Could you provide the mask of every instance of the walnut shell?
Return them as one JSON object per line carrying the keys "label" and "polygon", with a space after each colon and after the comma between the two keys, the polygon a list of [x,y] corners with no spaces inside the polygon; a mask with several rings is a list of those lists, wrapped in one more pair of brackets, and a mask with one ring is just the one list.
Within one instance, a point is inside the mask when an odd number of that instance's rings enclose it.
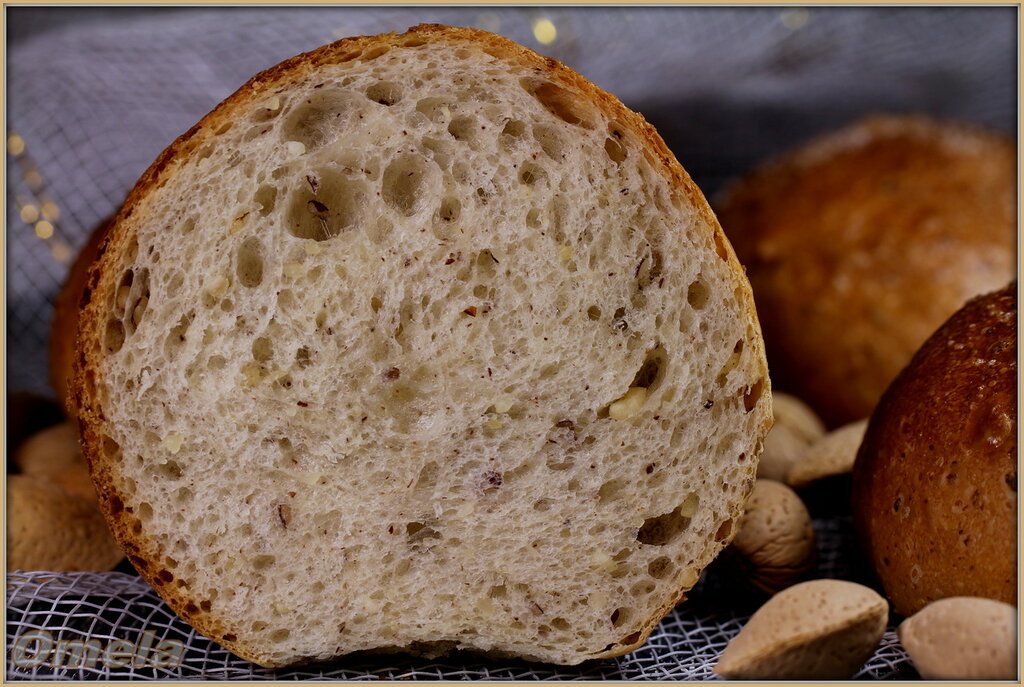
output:
{"label": "walnut shell", "polygon": [[739,577],[760,591],[772,594],[799,582],[812,567],[816,554],[816,540],[809,513],[797,494],[784,484],[771,480],[758,478],[739,525],[739,531],[728,550],[728,559],[744,573]]}

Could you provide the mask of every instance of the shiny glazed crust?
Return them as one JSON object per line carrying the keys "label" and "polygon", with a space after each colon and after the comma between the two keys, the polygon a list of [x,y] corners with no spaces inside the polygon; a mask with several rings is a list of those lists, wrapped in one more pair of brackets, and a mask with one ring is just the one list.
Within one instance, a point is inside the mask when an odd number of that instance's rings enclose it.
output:
{"label": "shiny glazed crust", "polygon": [[854,468],[854,509],[858,531],[886,591],[899,614],[910,615],[937,599],[955,596],[983,596],[1014,604],[1017,598],[1017,448],[1016,281],[1003,290],[971,300],[929,339],[885,394],[870,422]]}

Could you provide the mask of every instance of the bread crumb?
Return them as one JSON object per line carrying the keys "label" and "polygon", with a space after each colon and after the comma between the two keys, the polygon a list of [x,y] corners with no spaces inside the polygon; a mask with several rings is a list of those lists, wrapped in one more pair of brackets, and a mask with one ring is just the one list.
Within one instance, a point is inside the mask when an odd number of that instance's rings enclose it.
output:
{"label": "bread crumb", "polygon": [[571,260],[573,256],[573,250],[572,246],[568,245],[563,245],[559,247],[558,253],[559,257],[562,262],[567,262]]}
{"label": "bread crumb", "polygon": [[298,141],[291,141],[287,143],[287,152],[293,156],[297,156],[301,155],[305,153],[306,148],[304,144]]}
{"label": "bread crumb", "polygon": [[310,256],[314,256],[320,254],[323,250],[319,242],[310,239],[305,242],[304,247],[306,255]]}
{"label": "bread crumb", "polygon": [[295,262],[290,262],[285,264],[283,269],[284,275],[291,279],[299,279],[303,274],[303,267],[301,263]]}
{"label": "bread crumb", "polygon": [[502,421],[496,418],[490,418],[485,423],[488,428],[493,429],[500,429],[503,425]]}

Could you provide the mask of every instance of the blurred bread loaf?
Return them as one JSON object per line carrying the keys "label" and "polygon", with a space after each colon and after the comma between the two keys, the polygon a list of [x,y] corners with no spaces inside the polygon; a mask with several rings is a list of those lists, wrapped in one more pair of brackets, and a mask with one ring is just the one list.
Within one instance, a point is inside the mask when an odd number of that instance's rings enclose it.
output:
{"label": "blurred bread loaf", "polygon": [[64,422],[41,431],[31,437],[22,444],[15,453],[14,460],[16,467],[21,474],[37,476],[55,483],[94,502],[96,501],[96,495],[80,445],[77,428],[70,422]]}
{"label": "blurred bread loaf", "polygon": [[776,386],[807,401],[832,428],[867,417],[883,391],[926,338],[970,297],[999,288],[1015,275],[1017,161],[1014,144],[1003,136],[962,124],[935,121],[919,116],[876,116],[822,137],[762,167],[729,189],[718,208],[719,218],[752,282]]}
{"label": "blurred bread loaf", "polygon": [[40,476],[30,475],[9,475],[7,479],[7,548],[6,567],[8,571],[20,570],[31,571],[106,571],[115,567],[124,555],[110,534],[104,519],[95,501],[74,493]]}
{"label": "blurred bread loaf", "polygon": [[971,300],[930,337],[884,395],[869,424],[854,467],[854,512],[858,530],[883,586],[897,611],[908,616],[932,601],[953,596],[982,596],[1013,604],[1017,601],[1017,303],[1015,282],[1005,289]]}
{"label": "blurred bread loaf", "polygon": [[459,647],[568,664],[636,649],[735,533],[770,418],[770,387],[749,285],[705,200],[650,125],[573,71],[497,36],[473,30],[421,25],[406,34],[348,39],[293,58],[253,78],[163,153],[133,190],[87,283],[75,388],[85,445],[109,521],[132,561],[175,610],[209,637],[265,667],[320,660],[357,650],[406,650],[434,655]]}
{"label": "blurred bread loaf", "polygon": [[72,398],[69,392],[69,385],[72,377],[75,348],[75,339],[82,296],[89,270],[98,253],[100,246],[113,219],[109,218],[96,227],[80,250],[56,299],[50,334],[49,348],[50,364],[50,381],[61,406],[70,417],[74,417],[75,411]]}

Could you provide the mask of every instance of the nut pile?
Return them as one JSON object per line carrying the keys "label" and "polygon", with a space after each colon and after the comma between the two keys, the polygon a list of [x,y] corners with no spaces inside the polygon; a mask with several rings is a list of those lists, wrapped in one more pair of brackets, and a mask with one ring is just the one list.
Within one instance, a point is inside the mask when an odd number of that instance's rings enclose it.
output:
{"label": "nut pile", "polygon": [[[798,492],[826,478],[851,473],[869,421],[865,419],[828,432],[813,410],[797,398],[777,391],[774,395],[776,423],[766,439],[758,476],[737,535],[722,557],[726,575],[752,592],[769,597],[720,655],[714,671],[727,678],[759,680],[848,679],[857,672],[876,650],[889,621],[889,603],[873,589],[851,581],[826,579],[806,580],[815,563],[816,545],[811,517]],[[923,679],[1012,679],[1016,677],[1016,607],[998,601],[974,597],[955,597],[934,602],[899,624],[899,638]]]}

